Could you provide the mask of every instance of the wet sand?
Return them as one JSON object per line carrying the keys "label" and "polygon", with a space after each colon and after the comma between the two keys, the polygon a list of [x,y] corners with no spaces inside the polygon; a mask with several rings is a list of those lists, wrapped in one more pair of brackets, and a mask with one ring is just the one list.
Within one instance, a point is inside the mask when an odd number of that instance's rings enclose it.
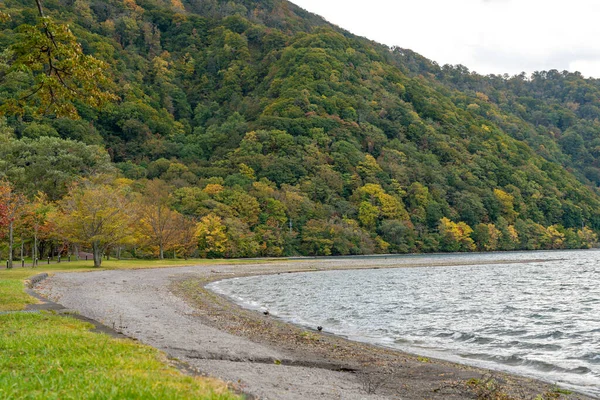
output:
{"label": "wet sand", "polygon": [[[552,385],[526,378],[413,355],[386,348],[355,342],[314,330],[287,324],[271,316],[247,310],[204,288],[206,284],[216,280],[240,276],[339,269],[440,266],[448,263],[406,259],[400,266],[397,259],[374,258],[357,259],[299,260],[260,264],[222,265],[135,270],[121,270],[59,274],[39,284],[36,289],[39,293],[88,318],[96,320],[121,333],[162,350],[190,371],[223,379],[250,397],[262,399],[467,399],[471,398],[534,399],[539,395],[544,399],[558,398]],[[586,395],[561,394],[560,398],[589,399]],[[490,396],[503,394],[509,397]]]}

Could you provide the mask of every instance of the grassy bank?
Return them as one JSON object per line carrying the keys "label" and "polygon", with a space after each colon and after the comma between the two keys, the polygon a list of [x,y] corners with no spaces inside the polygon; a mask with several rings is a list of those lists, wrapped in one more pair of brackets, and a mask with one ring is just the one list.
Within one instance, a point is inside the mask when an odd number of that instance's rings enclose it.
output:
{"label": "grassy bank", "polygon": [[[49,313],[35,314],[18,312],[0,315],[0,398],[7,399],[27,398],[36,399],[121,399],[126,398],[149,399],[239,399],[240,397],[231,393],[224,383],[216,380],[186,376],[169,365],[164,354],[154,348],[142,345],[130,340],[115,339],[103,334],[91,332],[92,325],[72,318],[53,315]],[[38,273],[75,272],[98,270],[92,267],[91,260],[67,263],[42,265],[34,269],[26,268],[0,269],[0,311],[18,311],[37,301],[24,292],[24,280]],[[136,260],[132,261],[104,261],[102,269],[128,269],[223,263],[231,263],[235,261],[209,260],[171,260],[149,261]]]}
{"label": "grassy bank", "polygon": [[193,398],[210,399],[235,399],[239,398],[228,391],[224,383],[214,380],[185,376],[166,364],[163,356],[158,350],[127,340],[112,339],[107,335],[92,333],[89,329],[93,326],[74,319],[50,315],[17,313],[0,316],[0,348],[2,352],[0,359],[0,398],[7,399],[35,398],[40,399],[185,399]]}

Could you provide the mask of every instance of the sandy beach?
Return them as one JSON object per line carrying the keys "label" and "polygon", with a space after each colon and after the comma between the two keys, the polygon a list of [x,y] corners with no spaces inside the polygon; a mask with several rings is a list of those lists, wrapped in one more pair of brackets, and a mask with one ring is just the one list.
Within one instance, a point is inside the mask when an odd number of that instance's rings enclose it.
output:
{"label": "sandy beach", "polygon": [[[287,324],[271,316],[247,310],[204,288],[207,283],[226,278],[254,275],[338,269],[398,267],[397,261],[381,258],[361,259],[295,260],[267,263],[130,270],[117,270],[58,274],[38,284],[35,291],[67,308],[63,312],[76,313],[99,322],[116,331],[166,352],[186,372],[213,376],[229,382],[233,388],[257,399],[533,399],[567,398],[572,399],[591,399],[583,395],[558,393],[553,385],[526,378],[408,354],[394,350],[351,341],[314,330]],[[442,265],[425,260],[408,260],[399,267],[420,267]],[[510,397],[490,397],[501,393]]]}

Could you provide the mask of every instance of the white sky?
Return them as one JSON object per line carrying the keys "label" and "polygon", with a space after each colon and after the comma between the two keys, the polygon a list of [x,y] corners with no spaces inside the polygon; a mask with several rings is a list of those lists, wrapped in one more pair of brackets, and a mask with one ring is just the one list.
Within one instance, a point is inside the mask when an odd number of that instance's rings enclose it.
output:
{"label": "white sky", "polygon": [[517,74],[524,71],[528,74],[535,71],[552,69],[574,71],[579,71],[585,76],[600,78],[600,0],[370,0],[290,0],[302,8],[322,16],[329,21],[351,32],[387,45],[410,49],[440,64],[463,64],[471,70],[483,74]]}

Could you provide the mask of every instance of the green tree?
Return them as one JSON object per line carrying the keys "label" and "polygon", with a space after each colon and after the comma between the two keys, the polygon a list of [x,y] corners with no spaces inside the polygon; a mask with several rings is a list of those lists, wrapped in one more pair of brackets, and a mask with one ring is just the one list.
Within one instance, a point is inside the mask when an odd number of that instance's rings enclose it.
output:
{"label": "green tree", "polygon": [[49,114],[61,117],[80,118],[74,102],[78,102],[97,109],[108,102],[118,99],[109,89],[113,84],[106,74],[108,64],[84,53],[81,46],[67,25],[54,22],[52,18],[45,16],[40,0],[36,0],[40,18],[36,25],[23,24],[19,28],[19,37],[17,42],[10,47],[11,58],[6,79],[16,79],[23,74],[31,83],[22,88],[0,106],[0,113],[24,115],[29,109],[36,114]]}
{"label": "green tree", "polygon": [[378,232],[385,241],[390,244],[390,251],[400,253],[408,253],[415,250],[415,232],[411,222],[394,220],[386,220],[382,222]]}
{"label": "green tree", "polygon": [[46,194],[50,201],[56,201],[66,194],[71,183],[79,177],[90,177],[97,174],[107,173],[113,170],[109,157],[105,150],[95,145],[88,146],[83,143],[51,137],[42,137],[38,139],[28,139],[16,140],[12,139],[0,146],[0,176],[10,181],[17,190],[30,196],[34,196],[40,191]]}
{"label": "green tree", "polygon": [[472,234],[472,237],[479,251],[493,251],[498,249],[498,244],[501,233],[494,224],[488,223],[490,224],[481,223],[476,225]]}

